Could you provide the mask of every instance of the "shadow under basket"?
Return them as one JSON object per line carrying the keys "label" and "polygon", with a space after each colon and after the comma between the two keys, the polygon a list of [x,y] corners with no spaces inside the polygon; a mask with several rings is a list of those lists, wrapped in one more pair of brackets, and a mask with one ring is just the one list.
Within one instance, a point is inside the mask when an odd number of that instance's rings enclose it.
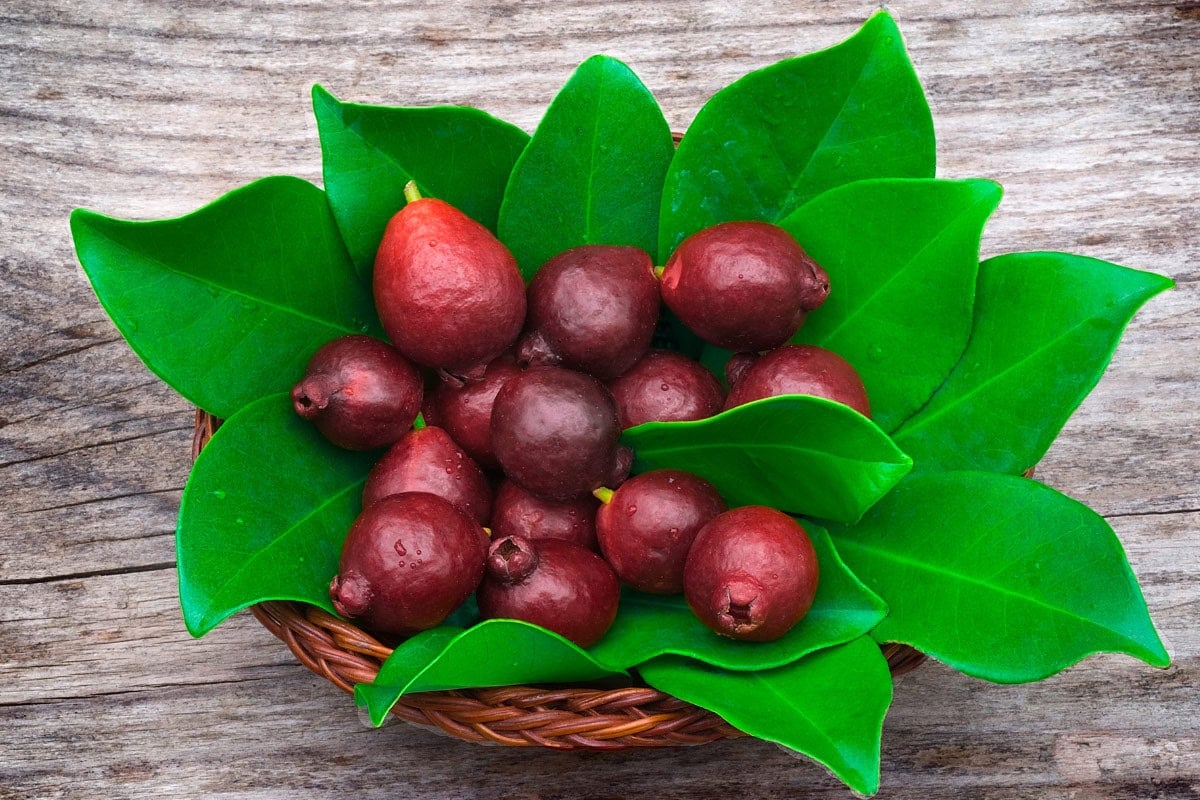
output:
{"label": "shadow under basket", "polygon": [[[404,721],[440,730],[454,737],[473,742],[566,749],[616,750],[637,747],[666,747],[705,744],[746,735],[713,713],[643,685],[603,688],[573,685],[548,687],[515,686],[411,694],[401,697],[390,713]],[[351,694],[356,683],[371,683],[393,649],[352,624],[311,605],[293,602],[265,602],[251,607],[254,616],[289,648],[305,667]],[[893,676],[898,676],[918,666],[926,656],[902,644],[881,645]],[[221,422],[204,411],[196,411],[192,458],[197,456]]]}

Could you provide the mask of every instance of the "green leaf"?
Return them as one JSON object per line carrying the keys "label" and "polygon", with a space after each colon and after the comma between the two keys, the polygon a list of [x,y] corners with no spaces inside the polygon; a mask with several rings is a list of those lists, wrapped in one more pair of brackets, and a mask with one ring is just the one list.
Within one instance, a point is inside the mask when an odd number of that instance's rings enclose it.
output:
{"label": "green leaf", "polygon": [[816,523],[801,520],[812,541],[817,554],[820,572],[817,592],[813,605],[805,618],[780,640],[764,643],[745,643],[718,636],[700,622],[681,595],[661,596],[626,590],[623,594],[618,615],[613,627],[590,651],[597,660],[614,667],[631,667],[664,654],[688,656],[720,667],[736,670],[768,669],[795,661],[814,651],[849,641],[869,632],[886,615],[886,605],[850,572],[838,555],[827,532]]}
{"label": "green leaf", "polygon": [[517,620],[490,619],[449,637],[431,632],[414,648],[402,646],[384,663],[373,684],[356,686],[356,701],[366,706],[374,724],[380,725],[399,698],[408,693],[482,687],[552,683],[586,682],[627,674],[601,665],[585,651],[561,636],[538,626]]}
{"label": "green leaf", "polygon": [[824,306],[810,315],[793,341],[823,346],[846,358],[862,376],[871,403],[872,417],[884,431],[892,431],[924,403],[943,381],[962,353],[970,333],[983,224],[1001,201],[1001,186],[986,180],[882,179],[849,183],[819,196],[780,222],[829,273],[832,290]]}
{"label": "green leaf", "polygon": [[549,257],[581,244],[631,245],[655,255],[658,217],[663,180],[674,149],[670,130],[653,96],[625,64],[607,56],[593,56],[581,65],[553,101],[511,174],[500,211],[499,236],[511,250],[528,280]]}
{"label": "green leaf", "polygon": [[747,219],[778,221],[820,193],[844,183],[873,177],[934,177],[935,149],[932,117],[894,21],[882,10],[865,23],[853,37],[829,49],[779,62],[749,74],[716,93],[699,112],[681,142],[666,178],[661,215],[659,256],[664,261],[684,237],[719,222]]}
{"label": "green leaf", "polygon": [[1166,666],[1170,660],[1153,627],[1142,594],[1120,544],[1107,522],[1087,507],[1043,485],[1024,478],[976,472],[919,474],[902,483],[857,525],[832,528],[838,548],[851,568],[889,604],[890,612],[874,633],[880,640],[906,643],[969,675],[1006,684],[1041,680],[1098,651],[1127,653],[1155,666]]}
{"label": "green leaf", "polygon": [[843,404],[812,396],[786,395],[751,402],[703,420],[684,422],[651,422],[625,430],[621,440],[635,451],[634,472],[665,468],[682,469],[703,477],[714,485],[730,505],[765,505],[801,515],[840,521],[855,521],[909,472],[912,462],[875,424]]}
{"label": "green leaf", "polygon": [[329,581],[337,572],[342,542],[361,507],[361,492],[366,475],[378,454],[346,451],[329,444],[312,425],[294,414],[288,394],[268,396],[244,408],[220,427],[195,462],[182,497],[176,539],[180,599],[187,630],[200,637],[236,611],[256,603],[273,600],[300,600],[334,613],[328,594]]}
{"label": "green leaf", "polygon": [[795,750],[822,764],[853,790],[864,795],[878,791],[880,779],[880,749],[882,724],[892,698],[892,681],[889,668],[877,645],[867,637],[861,637],[846,644],[818,652],[790,665],[758,672],[727,671],[675,656],[663,656],[642,666],[638,672],[654,688],[718,714],[735,727],[751,735]]}
{"label": "green leaf", "polygon": [[462,633],[465,628],[444,624],[439,627],[423,631],[400,643],[382,665],[374,683],[368,684],[356,684],[354,688],[354,699],[358,706],[367,708],[369,717],[375,726],[382,725],[391,709],[403,693],[396,688],[407,686],[441,654],[455,637]]}
{"label": "green leaf", "polygon": [[290,388],[302,375],[308,359],[319,346],[338,336],[377,331],[378,325],[371,294],[355,275],[321,189],[292,177],[271,177],[242,187],[189,215],[171,220],[140,222],[118,220],[80,209],[71,214],[71,229],[79,259],[108,315],[147,367],[193,404],[226,419],[250,401]]}
{"label": "green leaf", "polygon": [[480,110],[466,107],[388,107],[341,102],[321,86],[313,86],[313,104],[322,150],[324,181],[331,208],[359,273],[369,278],[387,221],[404,206],[403,187],[410,180],[415,180],[423,195],[440,198],[495,232],[501,198],[512,167],[530,137],[525,132]]}
{"label": "green leaf", "polygon": [[1168,278],[1081,256],[1043,252],[1006,254],[980,264],[973,334],[958,364],[931,400],[895,432],[896,441],[916,459],[918,469],[956,470],[969,469],[1020,474],[1039,461],[1070,416],[1102,376],[1125,327],[1142,303],[1175,284]]}

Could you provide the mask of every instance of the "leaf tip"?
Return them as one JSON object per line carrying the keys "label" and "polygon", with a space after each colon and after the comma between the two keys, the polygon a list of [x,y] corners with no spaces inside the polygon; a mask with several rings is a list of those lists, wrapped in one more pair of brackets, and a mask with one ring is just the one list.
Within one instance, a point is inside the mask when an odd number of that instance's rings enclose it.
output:
{"label": "leaf tip", "polygon": [[311,90],[311,96],[315,107],[318,103],[327,104],[337,104],[340,102],[335,96],[319,83],[313,83]]}

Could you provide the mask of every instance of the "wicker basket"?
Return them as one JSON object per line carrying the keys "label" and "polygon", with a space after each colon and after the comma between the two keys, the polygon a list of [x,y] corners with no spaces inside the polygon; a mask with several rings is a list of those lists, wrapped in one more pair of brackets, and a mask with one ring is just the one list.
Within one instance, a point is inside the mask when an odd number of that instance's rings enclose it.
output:
{"label": "wicker basket", "polygon": [[[508,687],[421,693],[402,696],[391,712],[404,721],[439,729],[457,738],[475,742],[563,749],[617,750],[634,747],[664,747],[703,744],[745,735],[714,714],[643,685],[613,688],[512,686]],[[353,625],[315,607],[293,602],[266,602],[251,608],[257,620],[287,645],[304,666],[349,693],[355,684],[372,682],[392,649]],[[891,644],[882,647],[894,677],[907,672],[925,660],[922,654],[906,646]],[[197,410],[192,451],[193,460],[220,424],[219,419]]]}

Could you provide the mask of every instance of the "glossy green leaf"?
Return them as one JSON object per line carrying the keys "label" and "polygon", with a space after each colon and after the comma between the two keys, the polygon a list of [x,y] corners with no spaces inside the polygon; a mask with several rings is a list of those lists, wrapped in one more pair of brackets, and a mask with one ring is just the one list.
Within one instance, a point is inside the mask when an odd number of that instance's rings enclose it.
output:
{"label": "glossy green leaf", "polygon": [[927,401],[959,359],[970,333],[983,224],[1001,201],[1002,187],[985,180],[883,179],[851,183],[822,194],[780,222],[829,273],[832,290],[824,305],[810,315],[793,341],[827,347],[849,361],[861,375],[871,403],[872,417],[884,431],[891,431]]}
{"label": "glossy green leaf", "polygon": [[661,216],[659,256],[664,261],[684,237],[718,222],[747,219],[778,221],[820,193],[844,183],[875,177],[934,177],[935,149],[932,117],[894,21],[882,10],[865,23],[852,38],[825,50],[783,61],[748,74],[715,94],[700,110],[681,142],[666,178]]}
{"label": "glossy green leaf", "polygon": [[499,236],[513,252],[525,277],[529,279],[548,258],[581,244],[635,245],[654,255],[657,241],[657,219],[663,180],[674,149],[670,130],[653,96],[625,64],[607,56],[593,56],[581,65],[553,101],[511,174],[500,211]]}
{"label": "glossy green leaf", "polygon": [[810,611],[792,630],[776,641],[764,643],[745,643],[718,636],[700,622],[681,595],[661,596],[626,590],[623,594],[618,615],[613,627],[590,651],[597,660],[614,667],[627,668],[665,654],[688,656],[720,667],[736,670],[768,669],[795,661],[812,652],[855,639],[871,630],[886,615],[886,605],[849,571],[836,552],[827,532],[815,522],[801,521],[811,538],[818,557],[820,574],[817,593]]}
{"label": "glossy green leaf", "polygon": [[704,420],[684,422],[651,422],[625,430],[621,440],[635,452],[634,472],[665,468],[683,469],[711,481],[731,506],[758,504],[821,519],[853,522],[909,472],[912,461],[872,422],[843,404],[812,396],[788,395],[768,398],[734,408]]}
{"label": "glossy green leaf", "polygon": [[202,636],[236,611],[266,600],[294,600],[309,603],[334,613],[328,594],[329,582],[337,571],[342,541],[360,509],[364,479],[378,454],[346,451],[329,444],[310,423],[295,415],[287,393],[262,398],[228,419],[217,431],[194,463],[181,502],[176,539],[180,598],[185,622],[193,636]]}
{"label": "glossy green leaf", "polygon": [[355,275],[322,191],[301,179],[275,176],[247,185],[182,218],[145,222],[122,221],[79,209],[72,214],[71,226],[78,257],[107,313],[146,366],[192,403],[225,419],[253,400],[290,388],[303,373],[307,360],[319,346],[341,335],[376,331],[378,325],[371,294]]}
{"label": "glossy green leaf", "polygon": [[861,637],[846,644],[822,650],[787,666],[756,672],[728,671],[676,656],[664,656],[645,664],[638,670],[647,683],[661,691],[716,713],[735,727],[751,735],[795,750],[822,764],[853,790],[864,795],[878,791],[880,778],[880,751],[882,724],[892,698],[892,677],[878,646],[869,637]]}
{"label": "glossy green leaf", "polygon": [[1067,420],[1101,377],[1126,325],[1143,302],[1174,285],[1169,278],[1081,256],[1044,252],[1007,254],[987,260],[980,266],[974,325],[969,344],[952,373],[930,401],[895,432],[897,442],[916,459],[918,469],[972,469],[1019,474],[1038,462]]}
{"label": "glossy green leaf", "polygon": [[979,472],[927,473],[907,479],[856,525],[832,528],[839,551],[854,571],[889,604],[890,612],[874,633],[880,640],[906,643],[969,675],[1003,683],[1041,680],[1096,652],[1125,652],[1155,666],[1166,666],[1170,660],[1152,625],[1142,594],[1118,540],[1105,520],[1085,506],[1041,484],[1024,478]]}
{"label": "glossy green leaf", "polygon": [[449,638],[431,633],[414,651],[401,647],[385,662],[372,685],[356,687],[356,700],[367,708],[373,722],[379,726],[398,699],[408,693],[480,687],[553,683],[587,682],[627,674],[601,665],[586,652],[568,640],[541,627],[517,620],[491,618]]}
{"label": "glossy green leaf", "polygon": [[368,684],[356,684],[354,688],[354,699],[358,706],[367,708],[372,723],[377,726],[382,725],[391,709],[402,694],[396,687],[406,687],[442,653],[454,638],[463,632],[464,628],[446,624],[421,632],[400,643],[382,665],[374,683]]}
{"label": "glossy green leaf", "polygon": [[369,276],[387,221],[404,206],[403,186],[414,179],[423,195],[443,199],[495,232],[500,203],[512,166],[530,138],[525,132],[476,108],[450,106],[428,107],[390,107],[341,102],[320,86],[313,86],[313,104],[322,150],[323,177],[331,208],[356,266],[362,276]]}

